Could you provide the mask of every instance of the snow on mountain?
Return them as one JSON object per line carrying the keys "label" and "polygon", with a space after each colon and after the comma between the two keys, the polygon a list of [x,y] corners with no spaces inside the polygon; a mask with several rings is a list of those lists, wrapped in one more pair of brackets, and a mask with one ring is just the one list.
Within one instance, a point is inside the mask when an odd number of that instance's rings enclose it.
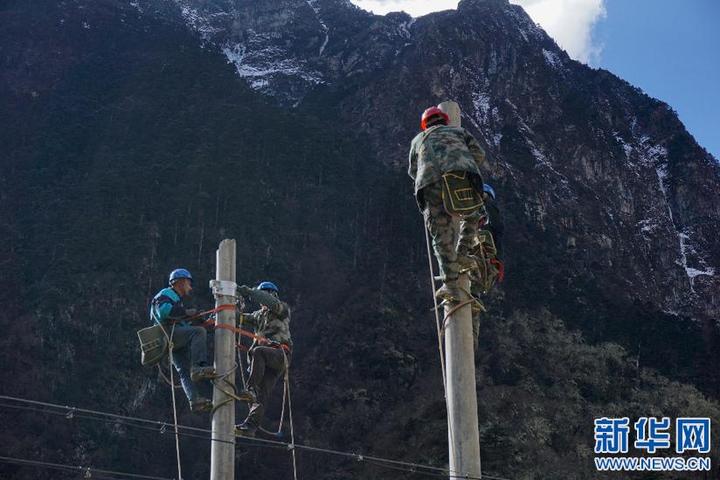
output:
{"label": "snow on mountain", "polygon": [[[412,138],[419,103],[454,98],[462,107],[464,124],[484,141],[490,158],[500,167],[506,190],[528,190],[533,198],[527,214],[544,231],[555,218],[564,218],[572,210],[590,223],[580,231],[558,232],[586,245],[607,267],[639,257],[646,263],[619,273],[622,282],[638,283],[642,295],[658,303],[662,309],[675,311],[697,300],[699,311],[720,311],[720,306],[699,306],[713,285],[720,285],[715,273],[720,266],[720,248],[693,208],[710,208],[720,202],[701,175],[680,175],[682,161],[694,165],[689,171],[713,171],[670,109],[606,72],[593,70],[570,59],[520,7],[501,0],[463,0],[456,11],[440,12],[415,19],[399,12],[377,17],[339,0],[227,0],[223,1],[177,0],[186,23],[206,40],[219,48],[250,87],[288,107],[297,107],[309,93],[321,86],[344,100],[338,106],[354,118],[374,118],[361,126],[384,161],[400,166],[405,156],[403,138]],[[677,182],[690,182],[706,194],[700,197]],[[389,131],[398,141],[384,142]],[[673,142],[684,142],[681,155]],[[718,212],[707,213],[716,221]],[[657,128],[659,117],[665,127]]]}

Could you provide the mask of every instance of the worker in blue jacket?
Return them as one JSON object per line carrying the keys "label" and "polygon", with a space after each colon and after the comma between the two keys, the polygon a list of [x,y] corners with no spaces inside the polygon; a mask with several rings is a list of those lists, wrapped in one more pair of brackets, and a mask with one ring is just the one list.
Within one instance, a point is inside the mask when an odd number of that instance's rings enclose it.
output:
{"label": "worker in blue jacket", "polygon": [[150,309],[150,316],[152,321],[163,326],[168,335],[172,335],[172,356],[173,364],[179,375],[183,389],[190,403],[191,411],[208,411],[212,409],[212,401],[200,393],[196,383],[214,377],[214,368],[207,363],[207,336],[205,328],[193,325],[191,319],[197,312],[193,309],[186,309],[183,303],[183,298],[188,296],[192,290],[192,276],[188,270],[181,268],[172,271],[169,277],[169,287],[163,289],[153,298]]}

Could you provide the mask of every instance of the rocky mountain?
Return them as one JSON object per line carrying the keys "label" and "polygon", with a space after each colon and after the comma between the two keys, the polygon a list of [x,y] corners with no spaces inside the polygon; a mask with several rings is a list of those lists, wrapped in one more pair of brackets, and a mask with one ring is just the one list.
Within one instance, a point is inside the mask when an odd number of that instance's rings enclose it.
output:
{"label": "rocky mountain", "polygon": [[[669,106],[653,100],[616,77],[572,61],[520,8],[503,1],[463,1],[458,9],[415,19],[401,13],[378,18],[346,2],[328,1],[228,2],[180,2],[184,18],[206,41],[218,46],[253,90],[295,107],[315,90],[339,90],[341,107],[349,123],[355,122],[376,140],[375,147],[387,164],[404,164],[407,139],[414,131],[417,112],[424,99],[454,98],[462,105],[467,126],[481,135],[496,165],[494,176],[503,182],[503,191],[518,192],[527,187],[527,195],[520,196],[529,218],[545,230],[545,218],[554,218],[564,229],[560,243],[595,255],[596,268],[617,269],[615,295],[627,290],[630,285],[643,287],[632,295],[672,315],[684,314],[707,319],[718,318],[717,286],[718,244],[714,234],[718,219],[717,161],[690,138]],[[403,87],[403,95],[389,95],[394,85]],[[391,142],[379,132],[391,132]]]}
{"label": "rocky mountain", "polygon": [[[422,226],[405,170],[407,150],[423,108],[449,98],[460,102],[464,125],[481,140],[492,162],[486,176],[499,193],[506,222],[507,281],[491,296],[477,361],[483,467],[487,473],[515,478],[600,478],[592,465],[592,417],[606,415],[711,416],[718,421],[720,284],[720,166],[684,129],[672,109],[611,74],[572,61],[519,7],[500,0],[463,0],[457,9],[414,19],[401,12],[377,17],[343,0],[69,0],[53,3],[5,2],[0,8],[0,142],[3,146],[0,198],[0,298],[3,304],[2,391],[7,394],[152,418],[169,419],[169,390],[138,365],[134,331],[146,324],[146,303],[177,264],[192,269],[201,287],[213,276],[215,247],[222,238],[237,238],[240,282],[274,279],[293,306],[295,419],[300,442],[439,465],[446,463],[445,420]],[[172,477],[174,440],[119,424],[73,421],[5,407],[0,412],[2,450],[11,455]],[[305,453],[299,457],[301,478],[415,478],[379,467]],[[237,454],[243,476],[289,475],[287,452],[240,447]],[[185,438],[185,477],[207,478],[209,453],[207,440]],[[2,478],[64,478],[59,473],[2,465]],[[203,427],[208,421],[184,411],[182,422]],[[200,287],[194,303],[208,305],[210,295]]]}

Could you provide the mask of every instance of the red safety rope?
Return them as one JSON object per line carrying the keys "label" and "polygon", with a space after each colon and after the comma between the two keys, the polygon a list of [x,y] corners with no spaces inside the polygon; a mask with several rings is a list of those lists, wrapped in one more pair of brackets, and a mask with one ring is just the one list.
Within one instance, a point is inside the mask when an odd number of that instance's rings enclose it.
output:
{"label": "red safety rope", "polygon": [[198,313],[193,316],[188,318],[188,320],[192,320],[207,316],[222,311],[230,310],[234,310],[237,308],[235,304],[224,304],[212,309]]}
{"label": "red safety rope", "polygon": [[490,260],[491,265],[492,264],[498,269],[498,273],[497,277],[499,283],[502,283],[504,279],[505,274],[504,263],[501,261],[495,258],[494,258]]}
{"label": "red safety rope", "polygon": [[[217,324],[214,319],[209,319],[198,325],[205,328],[213,327],[228,330],[245,337],[256,341],[262,345],[268,345],[272,346],[277,345],[288,353],[291,350],[287,344],[277,344],[272,342],[266,338],[255,334],[247,330],[224,324]],[[221,311],[234,310],[238,307],[234,304],[223,304],[213,309],[201,312],[189,318],[188,320],[198,319]],[[239,343],[238,348],[242,347]]]}
{"label": "red safety rope", "polygon": [[216,329],[219,328],[228,330],[250,339],[256,340],[260,345],[269,346],[282,349],[287,352],[290,352],[290,348],[287,344],[274,342],[269,340],[265,337],[259,336],[249,331],[239,328],[224,324],[217,324],[210,320],[204,323],[212,322],[212,323]]}

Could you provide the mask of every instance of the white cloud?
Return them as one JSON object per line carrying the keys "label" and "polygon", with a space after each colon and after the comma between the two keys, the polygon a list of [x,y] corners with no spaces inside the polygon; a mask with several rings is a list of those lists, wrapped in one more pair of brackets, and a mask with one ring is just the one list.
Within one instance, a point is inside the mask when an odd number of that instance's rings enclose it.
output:
{"label": "white cloud", "polygon": [[595,43],[592,37],[592,30],[595,24],[606,16],[604,0],[509,0],[515,4],[521,5],[534,21],[540,25],[572,58],[591,64],[598,63],[602,50],[602,45]]}
{"label": "white cloud", "polygon": [[[515,4],[521,5],[535,22],[540,24],[545,31],[573,58],[591,64],[597,64],[602,50],[602,45],[595,43],[592,37],[592,30],[595,24],[606,16],[605,0],[509,0]],[[457,8],[458,0],[350,0],[363,9],[379,14],[384,14],[394,11],[404,11],[415,17],[437,11]]]}
{"label": "white cloud", "polygon": [[367,11],[371,11],[376,14],[383,15],[390,12],[404,11],[414,17],[418,17],[432,12],[457,8],[459,0],[350,0],[355,4]]}

